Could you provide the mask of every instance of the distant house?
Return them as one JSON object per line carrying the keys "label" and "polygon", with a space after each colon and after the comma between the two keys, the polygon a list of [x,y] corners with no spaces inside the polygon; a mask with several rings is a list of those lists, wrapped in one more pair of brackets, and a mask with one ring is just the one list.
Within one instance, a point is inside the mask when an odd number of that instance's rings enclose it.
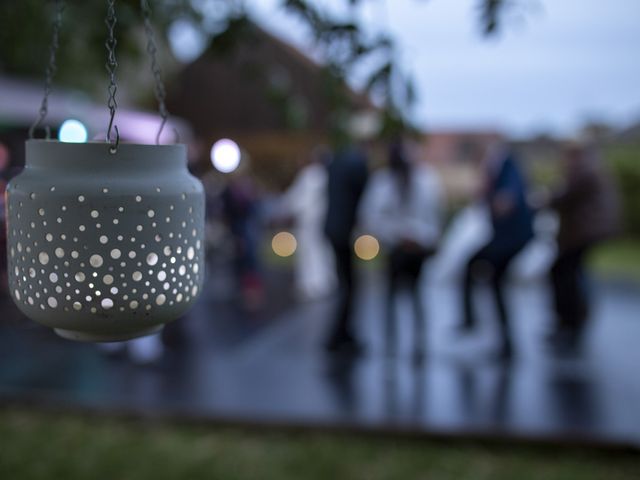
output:
{"label": "distant house", "polygon": [[640,120],[624,129],[615,136],[615,141],[622,143],[627,143],[636,144],[640,143]]}
{"label": "distant house", "polygon": [[[224,137],[232,138],[248,153],[252,169],[262,178],[277,184],[291,175],[300,156],[305,155],[316,145],[327,141],[327,132],[334,120],[329,103],[334,92],[329,91],[323,68],[303,53],[261,29],[254,24],[248,23],[227,49],[214,42],[198,59],[184,67],[172,80],[168,89],[167,104],[171,113],[185,119],[192,125],[195,138],[194,156],[203,168],[208,168],[209,150],[214,141]],[[353,108],[365,110],[373,108],[366,96],[357,94],[345,86],[339,92]]]}
{"label": "distant house", "polygon": [[423,151],[425,159],[429,162],[437,165],[454,164],[467,164],[472,162],[485,151],[488,146],[496,141],[504,139],[503,135],[496,131],[480,131],[466,130],[455,131],[451,130],[447,131],[439,131],[435,130],[427,133]]}
{"label": "distant house", "polygon": [[422,148],[422,159],[436,167],[441,177],[449,198],[454,204],[466,202],[477,192],[480,180],[478,160],[490,145],[496,141],[505,139],[503,135],[496,131],[468,130],[433,130],[426,133]]}

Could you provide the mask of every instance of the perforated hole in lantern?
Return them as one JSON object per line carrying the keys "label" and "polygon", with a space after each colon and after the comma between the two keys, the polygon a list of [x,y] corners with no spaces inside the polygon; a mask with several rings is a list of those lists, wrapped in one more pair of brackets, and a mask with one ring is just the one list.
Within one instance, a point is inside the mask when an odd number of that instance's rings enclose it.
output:
{"label": "perforated hole in lantern", "polygon": [[97,268],[101,267],[103,264],[103,259],[100,255],[96,254],[95,254],[90,257],[89,261],[92,267]]}
{"label": "perforated hole in lantern", "polygon": [[113,300],[112,300],[108,298],[104,298],[101,302],[101,306],[106,310],[113,308],[114,304]]}

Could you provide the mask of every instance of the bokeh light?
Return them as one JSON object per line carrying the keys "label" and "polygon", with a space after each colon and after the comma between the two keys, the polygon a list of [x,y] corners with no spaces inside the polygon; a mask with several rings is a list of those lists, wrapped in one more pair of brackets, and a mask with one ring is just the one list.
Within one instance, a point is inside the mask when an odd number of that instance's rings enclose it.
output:
{"label": "bokeh light", "polygon": [[357,238],[354,244],[354,250],[357,257],[363,260],[367,260],[368,261],[373,259],[379,254],[380,248],[378,240],[374,237],[370,235],[362,235]]}
{"label": "bokeh light", "polygon": [[219,140],[214,143],[211,149],[211,160],[214,167],[219,171],[223,173],[230,173],[237,169],[240,163],[241,157],[240,149],[236,142],[230,139],[225,138]]}
{"label": "bokeh light", "polygon": [[87,141],[88,135],[87,129],[82,122],[74,119],[68,119],[63,122],[59,131],[58,138],[61,142],[72,143],[83,143]]}
{"label": "bokeh light", "polygon": [[296,250],[297,246],[297,242],[295,236],[288,232],[283,231],[278,233],[273,237],[272,242],[272,248],[275,254],[282,257],[288,257],[294,254]]}

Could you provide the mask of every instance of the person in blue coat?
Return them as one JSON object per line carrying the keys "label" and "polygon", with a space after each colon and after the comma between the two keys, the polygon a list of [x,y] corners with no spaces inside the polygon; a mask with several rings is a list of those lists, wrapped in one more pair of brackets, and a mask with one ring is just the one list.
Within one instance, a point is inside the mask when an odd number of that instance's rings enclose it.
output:
{"label": "person in blue coat", "polygon": [[467,263],[462,284],[464,315],[460,328],[464,332],[470,332],[476,325],[476,317],[472,299],[472,290],[475,280],[480,276],[485,276],[489,281],[497,311],[501,335],[498,353],[500,357],[507,359],[513,355],[513,347],[509,325],[509,317],[504,296],[505,275],[512,260],[523,248],[533,236],[533,214],[527,202],[525,181],[516,161],[515,154],[503,145],[492,149],[484,161],[485,177],[483,199],[490,212],[492,234],[489,242],[476,252]]}

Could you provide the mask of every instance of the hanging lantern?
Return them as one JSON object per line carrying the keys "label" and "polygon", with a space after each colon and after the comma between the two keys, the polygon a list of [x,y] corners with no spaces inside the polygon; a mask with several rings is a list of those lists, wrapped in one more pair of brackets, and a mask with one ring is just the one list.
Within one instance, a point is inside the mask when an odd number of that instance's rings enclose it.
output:
{"label": "hanging lantern", "polygon": [[[119,143],[119,134],[113,122],[116,106],[114,38],[115,12],[110,0],[108,13],[109,37],[107,43],[111,76],[109,106],[111,115],[106,142],[66,143],[45,139],[27,140],[25,170],[7,186],[7,225],[10,292],[19,309],[32,320],[54,329],[63,338],[87,341],[119,341],[157,332],[168,322],[182,316],[194,302],[202,288],[204,268],[203,240],[204,228],[204,195],[201,183],[187,172],[185,145],[143,145]],[[62,8],[59,0],[44,97],[39,119],[31,130],[31,135],[46,115],[47,98],[50,88]],[[167,119],[163,90],[155,59],[155,49],[148,46],[156,80],[156,91],[162,119],[156,142]],[[154,45],[146,0],[141,1],[149,45]],[[114,143],[109,136],[113,125],[117,135]]]}

